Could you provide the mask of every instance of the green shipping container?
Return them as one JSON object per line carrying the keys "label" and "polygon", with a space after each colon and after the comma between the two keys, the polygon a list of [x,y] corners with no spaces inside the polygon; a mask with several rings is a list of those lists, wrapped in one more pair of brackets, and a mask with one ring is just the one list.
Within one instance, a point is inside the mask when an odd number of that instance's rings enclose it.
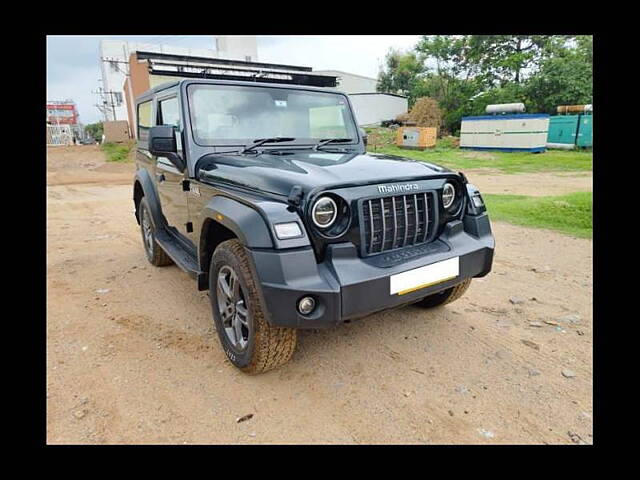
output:
{"label": "green shipping container", "polygon": [[592,115],[587,115],[581,114],[579,115],[560,115],[550,117],[547,145],[552,146],[553,144],[574,145],[581,147],[592,147]]}
{"label": "green shipping container", "polygon": [[578,123],[579,128],[578,129],[577,140],[576,145],[580,147],[593,147],[592,132],[592,115],[580,115]]}
{"label": "green shipping container", "polygon": [[580,115],[561,115],[559,116],[554,116],[550,117],[549,128],[548,132],[547,143],[552,144],[556,143],[559,144],[563,144],[576,145],[576,137],[578,122]]}

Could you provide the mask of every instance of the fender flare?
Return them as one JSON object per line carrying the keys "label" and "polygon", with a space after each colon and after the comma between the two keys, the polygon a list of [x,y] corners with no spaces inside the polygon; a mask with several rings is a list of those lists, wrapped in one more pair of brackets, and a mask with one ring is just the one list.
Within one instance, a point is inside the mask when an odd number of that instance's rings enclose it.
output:
{"label": "fender flare", "polygon": [[[134,179],[134,202],[135,200],[135,183],[139,183],[147,200],[147,203],[151,211],[151,219],[155,228],[166,226],[166,220],[163,214],[158,196],[152,179],[149,173],[146,169],[142,168],[137,170]],[[136,211],[136,217],[138,214],[136,209]]]}
{"label": "fender flare", "polygon": [[274,244],[270,230],[265,221],[258,211],[238,201],[225,196],[216,195],[207,203],[202,212],[203,217],[210,218],[233,232],[241,242],[244,245],[249,248],[273,248]]}

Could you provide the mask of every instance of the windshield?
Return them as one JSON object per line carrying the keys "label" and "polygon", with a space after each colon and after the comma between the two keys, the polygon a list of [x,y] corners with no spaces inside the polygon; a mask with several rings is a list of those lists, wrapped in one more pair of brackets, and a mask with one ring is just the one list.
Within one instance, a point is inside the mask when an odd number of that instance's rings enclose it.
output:
{"label": "windshield", "polygon": [[285,145],[316,144],[322,139],[333,138],[351,138],[355,144],[358,138],[355,124],[345,97],[339,94],[278,88],[224,85],[190,85],[189,90],[190,109],[193,133],[196,143],[203,146],[222,145],[246,145],[252,143],[257,139],[276,137],[292,137],[296,140],[280,143]]}

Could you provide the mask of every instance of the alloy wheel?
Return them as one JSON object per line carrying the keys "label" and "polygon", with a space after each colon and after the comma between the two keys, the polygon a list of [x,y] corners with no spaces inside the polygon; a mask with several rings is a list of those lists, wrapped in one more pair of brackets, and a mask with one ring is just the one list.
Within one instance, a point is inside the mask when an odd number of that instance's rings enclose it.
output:
{"label": "alloy wheel", "polygon": [[229,341],[238,351],[242,351],[247,347],[249,339],[249,314],[245,300],[244,293],[240,284],[238,276],[234,269],[225,264],[219,271],[217,281],[217,298],[218,308],[226,335]]}

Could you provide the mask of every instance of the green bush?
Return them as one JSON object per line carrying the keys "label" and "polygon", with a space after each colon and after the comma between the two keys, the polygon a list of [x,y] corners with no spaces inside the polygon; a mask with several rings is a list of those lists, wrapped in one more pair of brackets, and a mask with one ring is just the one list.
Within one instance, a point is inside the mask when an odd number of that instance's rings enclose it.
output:
{"label": "green bush", "polygon": [[132,151],[133,143],[123,143],[121,144],[108,142],[101,145],[101,149],[105,154],[108,162],[124,162],[131,161],[130,155]]}

